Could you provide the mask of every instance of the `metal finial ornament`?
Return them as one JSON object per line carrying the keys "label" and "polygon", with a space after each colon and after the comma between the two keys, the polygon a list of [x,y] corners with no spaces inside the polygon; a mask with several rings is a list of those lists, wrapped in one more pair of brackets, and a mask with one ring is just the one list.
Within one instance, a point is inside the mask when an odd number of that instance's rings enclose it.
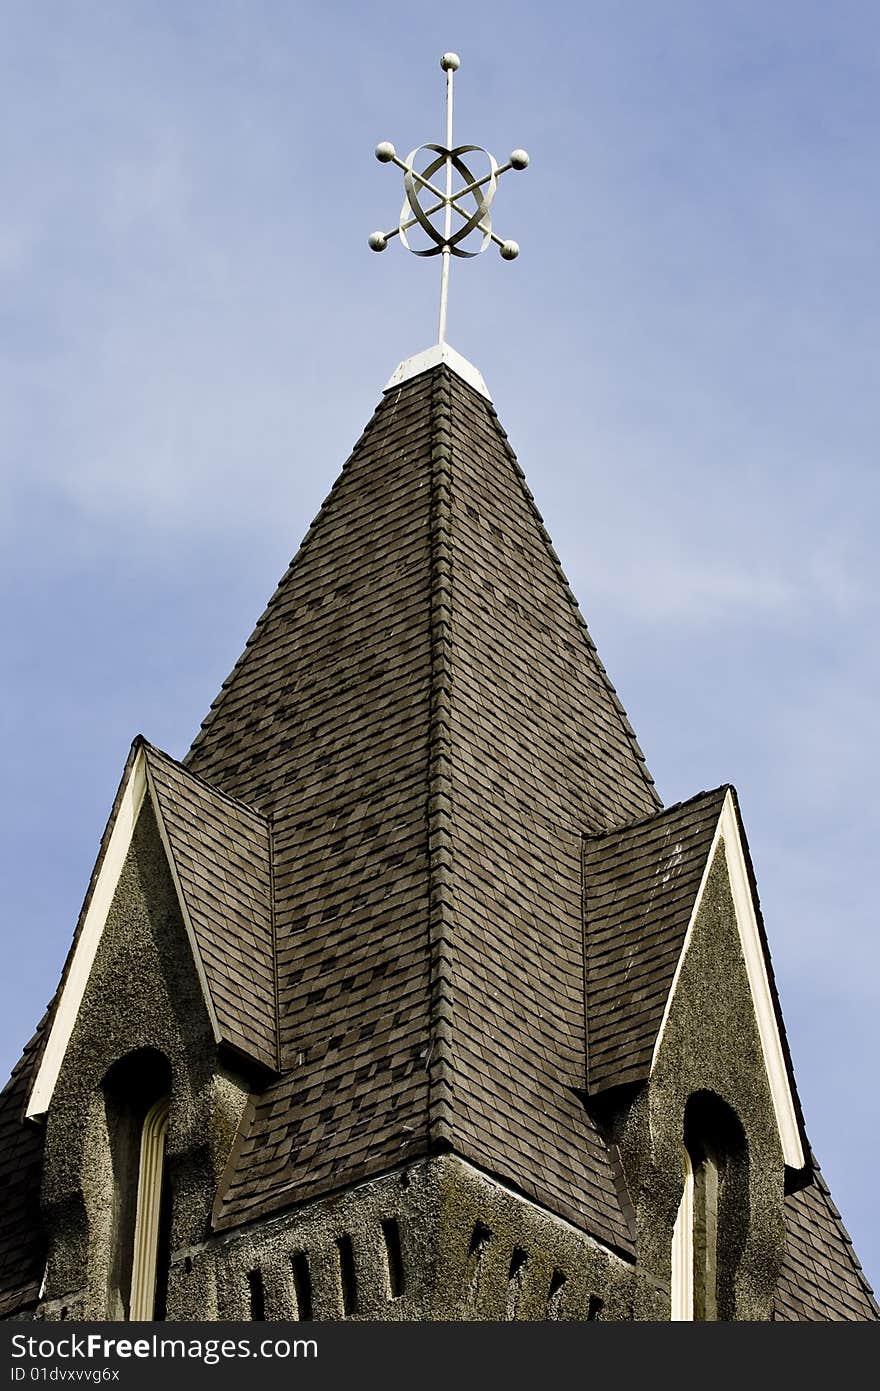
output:
{"label": "metal finial ornament", "polygon": [[[376,145],[375,156],[382,163],[393,163],[403,171],[405,196],[397,227],[388,232],[374,231],[368,239],[371,249],[381,253],[396,234],[406,249],[421,257],[442,256],[438,343],[445,343],[450,257],[469,258],[478,255],[492,242],[499,247],[502,258],[511,262],[520,254],[517,242],[500,238],[493,232],[490,212],[500,176],[511,169],[524,170],[529,164],[529,155],[522,149],[513,150],[506,163],[499,167],[491,153],[476,145],[453,146],[453,77],[461,62],[456,53],[445,53],[439,61],[446,76],[446,145],[430,143],[415,148],[403,161],[389,141]],[[463,156],[485,157],[489,172],[478,178]],[[421,230],[423,245],[413,245],[406,234],[415,227]],[[442,170],[445,176],[442,189],[434,179]],[[462,221],[453,227],[453,213]]]}

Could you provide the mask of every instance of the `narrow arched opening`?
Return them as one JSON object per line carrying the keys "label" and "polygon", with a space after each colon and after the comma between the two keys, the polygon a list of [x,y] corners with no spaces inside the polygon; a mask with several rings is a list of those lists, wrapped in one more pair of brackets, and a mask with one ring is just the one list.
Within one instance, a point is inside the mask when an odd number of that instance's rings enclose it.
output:
{"label": "narrow arched opening", "polygon": [[171,1069],[167,1059],[155,1050],[142,1048],[119,1060],[106,1074],[103,1087],[113,1178],[113,1208],[108,1266],[108,1318],[145,1320],[165,1318],[170,1249],[170,1191],[164,1154],[171,1097]]}
{"label": "narrow arched opening", "polygon": [[714,1092],[700,1091],[689,1096],[683,1117],[683,1191],[673,1234],[672,1257],[672,1318],[705,1321],[730,1320],[736,1317],[736,1274],[748,1231],[749,1215],[748,1150],[743,1127],[733,1110]]}

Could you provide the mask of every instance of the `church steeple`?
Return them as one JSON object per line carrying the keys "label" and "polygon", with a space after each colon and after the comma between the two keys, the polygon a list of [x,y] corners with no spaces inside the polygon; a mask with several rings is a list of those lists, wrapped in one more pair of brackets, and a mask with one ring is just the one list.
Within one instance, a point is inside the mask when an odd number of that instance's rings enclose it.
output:
{"label": "church steeple", "polygon": [[[443,363],[388,390],[210,712],[185,762],[190,769],[273,819],[281,1042],[285,1057],[305,1059],[259,1106],[226,1207],[280,1201],[291,1188],[302,1195],[442,1142],[474,1157],[490,1154],[493,1170],[579,1221],[591,1220],[614,1245],[628,1244],[604,1153],[574,1092],[584,1078],[580,874],[581,836],[654,811],[659,802],[636,740],[599,660],[492,404]],[[264,1174],[281,1131],[290,1138],[290,1166]],[[516,1139],[530,1129],[535,1137],[525,1150]]]}
{"label": "church steeple", "polygon": [[[664,810],[625,712],[603,667],[480,374],[444,341],[449,258],[464,252],[452,218],[487,245],[497,165],[477,179],[451,139],[452,58],[447,54],[447,143],[400,162],[408,191],[397,232],[418,221],[443,265],[439,344],[400,366],[181,763],[135,740],[54,1001],[0,1101],[0,1314],[102,1319],[113,1313],[114,1273],[141,1257],[130,1308],[179,1319],[294,1318],[476,1319],[877,1318],[878,1310],[808,1147],[737,798],[726,786]],[[135,1202],[149,1214],[150,1240],[121,1242],[114,1215]],[[162,1085],[136,1098],[125,1089],[147,1057]],[[443,227],[429,232],[419,190],[438,196]],[[148,1182],[131,1185],[137,1134]]]}

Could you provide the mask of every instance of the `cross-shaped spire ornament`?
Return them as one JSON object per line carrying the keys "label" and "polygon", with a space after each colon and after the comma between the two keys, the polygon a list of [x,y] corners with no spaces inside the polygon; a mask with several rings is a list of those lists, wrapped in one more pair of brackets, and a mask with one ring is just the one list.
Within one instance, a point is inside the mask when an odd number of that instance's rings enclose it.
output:
{"label": "cross-shaped spire ornament", "polygon": [[[456,53],[445,53],[439,63],[446,76],[446,145],[430,143],[414,148],[405,161],[400,159],[392,143],[383,141],[374,149],[378,161],[394,164],[403,171],[405,195],[397,227],[388,232],[376,231],[369,236],[370,249],[381,253],[396,234],[406,248],[421,257],[442,256],[438,343],[445,344],[450,257],[470,258],[481,253],[491,241],[497,245],[504,260],[514,260],[520,252],[516,241],[500,239],[492,230],[490,211],[499,177],[510,169],[523,170],[529,165],[529,155],[522,149],[513,150],[506,164],[499,167],[489,151],[474,145],[453,146],[453,77],[461,62]],[[485,157],[489,172],[477,178],[463,156]],[[406,234],[416,227],[421,230],[421,245],[413,245]],[[445,176],[443,189],[434,179],[442,169]],[[453,214],[462,220],[453,227]]]}

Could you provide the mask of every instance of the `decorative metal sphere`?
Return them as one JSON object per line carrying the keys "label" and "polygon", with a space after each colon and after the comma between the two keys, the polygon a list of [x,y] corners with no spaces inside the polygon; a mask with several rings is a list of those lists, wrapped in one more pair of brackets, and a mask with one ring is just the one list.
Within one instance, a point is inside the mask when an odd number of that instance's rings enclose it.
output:
{"label": "decorative metal sphere", "polygon": [[506,260],[511,261],[517,258],[520,252],[520,248],[517,242],[513,240],[506,240],[500,248],[501,257]]}
{"label": "decorative metal sphere", "polygon": [[456,71],[460,66],[461,59],[455,52],[448,52],[443,55],[440,60],[440,66],[443,71]]}
{"label": "decorative metal sphere", "polygon": [[368,239],[368,243],[371,249],[376,252],[380,252],[385,250],[388,244],[387,236],[382,231],[377,231],[370,234]]}
{"label": "decorative metal sphere", "polygon": [[522,170],[528,167],[529,163],[529,154],[524,150],[520,149],[516,149],[509,155],[509,162],[513,169],[518,170]]}
{"label": "decorative metal sphere", "polygon": [[390,142],[384,141],[378,144],[375,149],[375,156],[379,162],[387,163],[391,161],[395,158],[396,152],[394,145]]}

